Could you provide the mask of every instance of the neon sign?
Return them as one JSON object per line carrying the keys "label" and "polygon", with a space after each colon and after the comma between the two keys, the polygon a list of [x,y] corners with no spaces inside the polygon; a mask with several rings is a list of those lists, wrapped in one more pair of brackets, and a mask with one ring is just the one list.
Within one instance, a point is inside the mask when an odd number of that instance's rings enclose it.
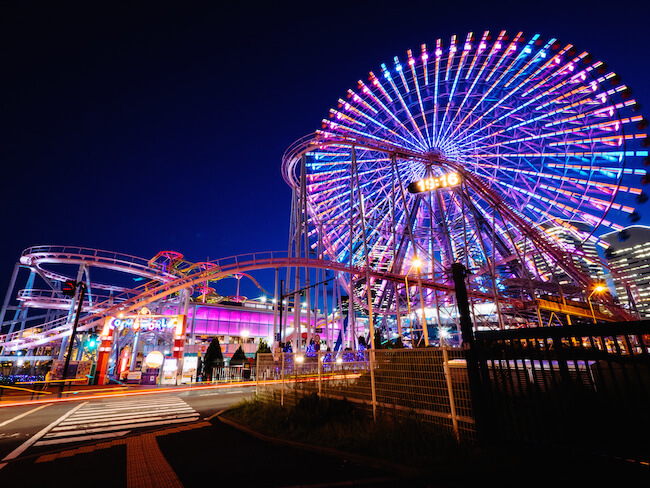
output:
{"label": "neon sign", "polygon": [[134,318],[125,318],[121,319],[113,317],[112,326],[120,330],[124,328],[131,328],[135,333],[139,330],[146,331],[151,331],[156,330],[160,331],[173,328],[177,325],[171,321],[167,317],[155,318],[149,318],[151,317],[143,318],[138,317]]}
{"label": "neon sign", "polygon": [[456,173],[447,173],[449,174],[444,174],[438,177],[433,177],[411,182],[406,189],[411,193],[418,193],[435,190],[441,188],[456,186],[460,183],[460,176]]}
{"label": "neon sign", "polygon": [[142,331],[143,332],[154,332],[152,331],[165,332],[174,331],[175,335],[181,335],[184,327],[184,315],[161,315],[139,314],[134,316],[118,317],[111,316],[106,319],[103,336],[108,336],[108,329],[119,330],[130,329],[134,332]]}

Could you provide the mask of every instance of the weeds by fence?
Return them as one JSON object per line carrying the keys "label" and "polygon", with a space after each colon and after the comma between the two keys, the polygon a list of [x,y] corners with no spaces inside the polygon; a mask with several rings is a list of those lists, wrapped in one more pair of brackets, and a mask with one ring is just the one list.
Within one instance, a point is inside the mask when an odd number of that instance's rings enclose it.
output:
{"label": "weeds by fence", "polygon": [[[400,349],[369,351],[346,351],[337,357],[327,352],[319,352],[310,357],[298,353],[258,354],[257,370],[259,379],[275,379],[274,383],[262,382],[258,383],[258,394],[260,398],[285,405],[295,406],[303,397],[316,393],[321,396],[336,399],[346,399],[376,414],[377,410],[397,416],[415,418],[437,426],[443,431],[447,431],[459,440],[470,440],[476,435],[463,352],[453,348],[427,348],[423,349]],[[369,374],[372,366],[374,375]]]}

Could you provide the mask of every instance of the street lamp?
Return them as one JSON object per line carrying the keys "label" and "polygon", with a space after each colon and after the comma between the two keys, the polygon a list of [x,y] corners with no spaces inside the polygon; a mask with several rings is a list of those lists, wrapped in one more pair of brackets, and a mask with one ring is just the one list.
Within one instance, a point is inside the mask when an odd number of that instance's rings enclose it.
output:
{"label": "street lamp", "polygon": [[601,293],[608,289],[606,288],[608,287],[598,284],[600,285],[596,285],[591,293],[588,297],[588,303],[591,311],[593,323],[597,323],[593,306],[591,300],[590,300],[594,293]]}

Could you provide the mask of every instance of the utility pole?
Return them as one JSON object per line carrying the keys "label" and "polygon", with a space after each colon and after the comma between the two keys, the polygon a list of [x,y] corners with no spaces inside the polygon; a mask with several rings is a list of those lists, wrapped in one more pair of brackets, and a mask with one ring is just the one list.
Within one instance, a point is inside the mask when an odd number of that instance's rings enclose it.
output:
{"label": "utility pole", "polygon": [[71,334],[69,338],[68,351],[64,365],[61,384],[59,391],[59,397],[61,397],[63,391],[71,357],[74,345],[74,341],[82,307],[86,291],[86,284],[82,281],[77,281],[69,280],[64,283],[63,292],[65,295],[73,297],[76,293],[77,288],[79,288],[79,298],[77,302],[77,308]]}
{"label": "utility pole", "polygon": [[484,404],[484,392],[480,369],[481,369],[479,353],[476,342],[472,324],[467,290],[465,280],[467,272],[464,266],[460,263],[453,263],[451,267],[452,275],[454,283],[456,299],[460,321],[463,345],[466,361],[466,365],[469,383],[472,406],[479,443],[484,443],[486,439],[486,430]]}

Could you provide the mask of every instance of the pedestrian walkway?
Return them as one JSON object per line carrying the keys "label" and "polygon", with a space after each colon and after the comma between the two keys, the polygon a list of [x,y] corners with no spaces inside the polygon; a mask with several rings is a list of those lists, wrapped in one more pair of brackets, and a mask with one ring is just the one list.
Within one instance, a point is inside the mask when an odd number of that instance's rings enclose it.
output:
{"label": "pedestrian walkway", "polygon": [[[349,460],[321,455],[285,446],[271,444],[242,432],[215,419],[175,425],[140,433],[136,431],[122,437],[78,444],[45,447],[42,452],[12,460],[0,474],[1,486],[42,487],[45,480],[59,480],[67,486],[77,486],[143,488],[153,487],[170,488],[199,488],[216,484],[231,484],[270,488],[344,486],[369,486],[385,488],[401,486],[416,488],[417,484],[400,485],[401,479],[380,469],[358,465]],[[65,419],[73,419],[74,413],[82,412],[84,406]]]}
{"label": "pedestrian walkway", "polygon": [[178,423],[192,422],[199,419],[199,413],[176,395],[164,395],[164,396],[118,401],[85,403],[71,415],[56,425],[36,442],[34,446],[49,446],[77,442],[105,439],[123,436],[136,429],[142,429]]}

